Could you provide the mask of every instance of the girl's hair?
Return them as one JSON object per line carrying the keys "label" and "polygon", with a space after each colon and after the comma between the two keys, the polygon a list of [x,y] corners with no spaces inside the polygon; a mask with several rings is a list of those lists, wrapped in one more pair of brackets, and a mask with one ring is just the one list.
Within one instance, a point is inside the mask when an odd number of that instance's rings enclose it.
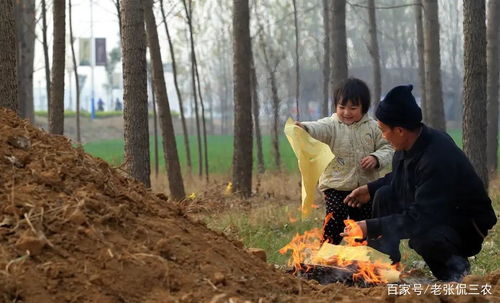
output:
{"label": "girl's hair", "polygon": [[359,79],[355,78],[347,78],[339,83],[336,87],[333,94],[334,100],[334,106],[336,109],[337,105],[346,105],[348,101],[351,101],[353,105],[360,105],[363,114],[367,113],[370,107],[370,92],[368,87],[365,82]]}

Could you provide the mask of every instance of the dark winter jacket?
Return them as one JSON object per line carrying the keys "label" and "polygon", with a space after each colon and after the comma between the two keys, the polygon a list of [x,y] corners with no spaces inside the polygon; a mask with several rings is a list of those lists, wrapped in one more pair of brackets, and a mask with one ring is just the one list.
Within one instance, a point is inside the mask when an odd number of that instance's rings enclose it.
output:
{"label": "dark winter jacket", "polygon": [[429,128],[424,125],[421,134],[409,151],[397,151],[394,155],[392,164],[393,168],[392,172],[385,177],[367,184],[372,198],[377,189],[384,185],[390,185],[394,199],[396,199],[401,212],[396,214],[367,220],[368,238],[375,238],[381,235],[400,239],[411,238],[442,224],[449,225],[456,228],[464,239],[474,238],[477,245],[467,254],[472,255],[480,250],[482,241],[488,232],[496,223],[497,219],[490,200],[482,182],[462,150],[458,148],[450,136],[446,133]]}

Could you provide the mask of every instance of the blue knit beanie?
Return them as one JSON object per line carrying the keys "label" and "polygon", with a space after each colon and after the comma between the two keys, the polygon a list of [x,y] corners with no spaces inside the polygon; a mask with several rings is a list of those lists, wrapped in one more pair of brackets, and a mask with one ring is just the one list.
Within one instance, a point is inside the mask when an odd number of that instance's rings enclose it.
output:
{"label": "blue knit beanie", "polygon": [[417,104],[414,97],[411,92],[413,88],[413,85],[409,85],[399,86],[395,87],[389,91],[377,107],[375,117],[383,123],[392,127],[398,126],[409,129],[413,129],[417,128],[421,125],[422,117],[422,113],[420,108]]}

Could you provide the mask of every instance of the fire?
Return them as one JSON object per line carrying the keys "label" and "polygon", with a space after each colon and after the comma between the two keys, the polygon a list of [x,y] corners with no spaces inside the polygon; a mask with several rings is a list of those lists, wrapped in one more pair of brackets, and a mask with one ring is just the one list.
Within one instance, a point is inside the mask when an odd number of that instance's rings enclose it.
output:
{"label": "fire", "polygon": [[[324,241],[323,236],[323,229],[317,228],[304,232],[302,235],[298,234],[293,238],[291,242],[278,251],[283,255],[290,249],[292,252],[289,262],[295,268],[295,272],[302,270],[308,271],[315,265],[335,267],[340,267],[344,268],[354,264],[356,267],[356,272],[352,274],[353,281],[362,280],[368,283],[376,284],[394,282],[399,279],[400,269],[398,265],[392,265],[390,259],[385,255],[367,246],[367,241],[361,241],[363,235],[361,229],[355,221],[351,220],[345,220],[344,222],[354,235],[349,237],[344,237],[345,245],[333,245]],[[332,217],[333,214],[330,214],[324,219],[323,228]]]}
{"label": "fire", "polygon": [[363,238],[363,233],[360,227],[354,220],[348,219],[349,220],[344,220],[344,224],[350,229],[350,234],[351,232],[352,236],[347,236],[343,238],[346,242],[348,246],[364,246],[368,245],[366,240],[362,240]]}
{"label": "fire", "polygon": [[278,251],[282,254],[285,254],[289,250],[293,251],[291,257],[289,261],[289,265],[293,265],[296,270],[302,269],[301,264],[312,261],[312,259],[317,253],[321,245],[322,239],[322,229],[318,228],[313,229],[305,232],[301,235],[297,234],[292,240],[292,241]]}

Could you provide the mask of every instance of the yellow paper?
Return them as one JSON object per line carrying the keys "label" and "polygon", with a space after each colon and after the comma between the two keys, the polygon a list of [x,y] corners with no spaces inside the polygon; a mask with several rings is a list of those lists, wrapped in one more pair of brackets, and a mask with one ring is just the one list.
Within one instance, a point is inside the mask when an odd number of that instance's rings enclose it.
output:
{"label": "yellow paper", "polygon": [[336,255],[341,256],[344,260],[355,261],[353,260],[361,261],[365,261],[387,263],[393,263],[389,257],[389,256],[368,246],[354,246],[334,245],[327,242],[324,242],[315,257],[327,260]]}
{"label": "yellow paper", "polygon": [[319,178],[334,156],[329,147],[329,146],[313,138],[303,129],[295,125],[293,119],[289,118],[286,122],[284,131],[289,142],[298,160],[298,164],[302,179],[302,219],[306,218],[311,214],[312,206],[315,196],[316,188]]}
{"label": "yellow paper", "polygon": [[334,256],[342,256],[342,259],[352,261],[358,260],[359,261],[370,261],[370,256],[368,255],[368,251],[369,247],[365,246],[355,246],[357,247],[350,246],[334,245],[326,242],[325,241],[316,255],[315,260],[319,259],[328,260]]}

